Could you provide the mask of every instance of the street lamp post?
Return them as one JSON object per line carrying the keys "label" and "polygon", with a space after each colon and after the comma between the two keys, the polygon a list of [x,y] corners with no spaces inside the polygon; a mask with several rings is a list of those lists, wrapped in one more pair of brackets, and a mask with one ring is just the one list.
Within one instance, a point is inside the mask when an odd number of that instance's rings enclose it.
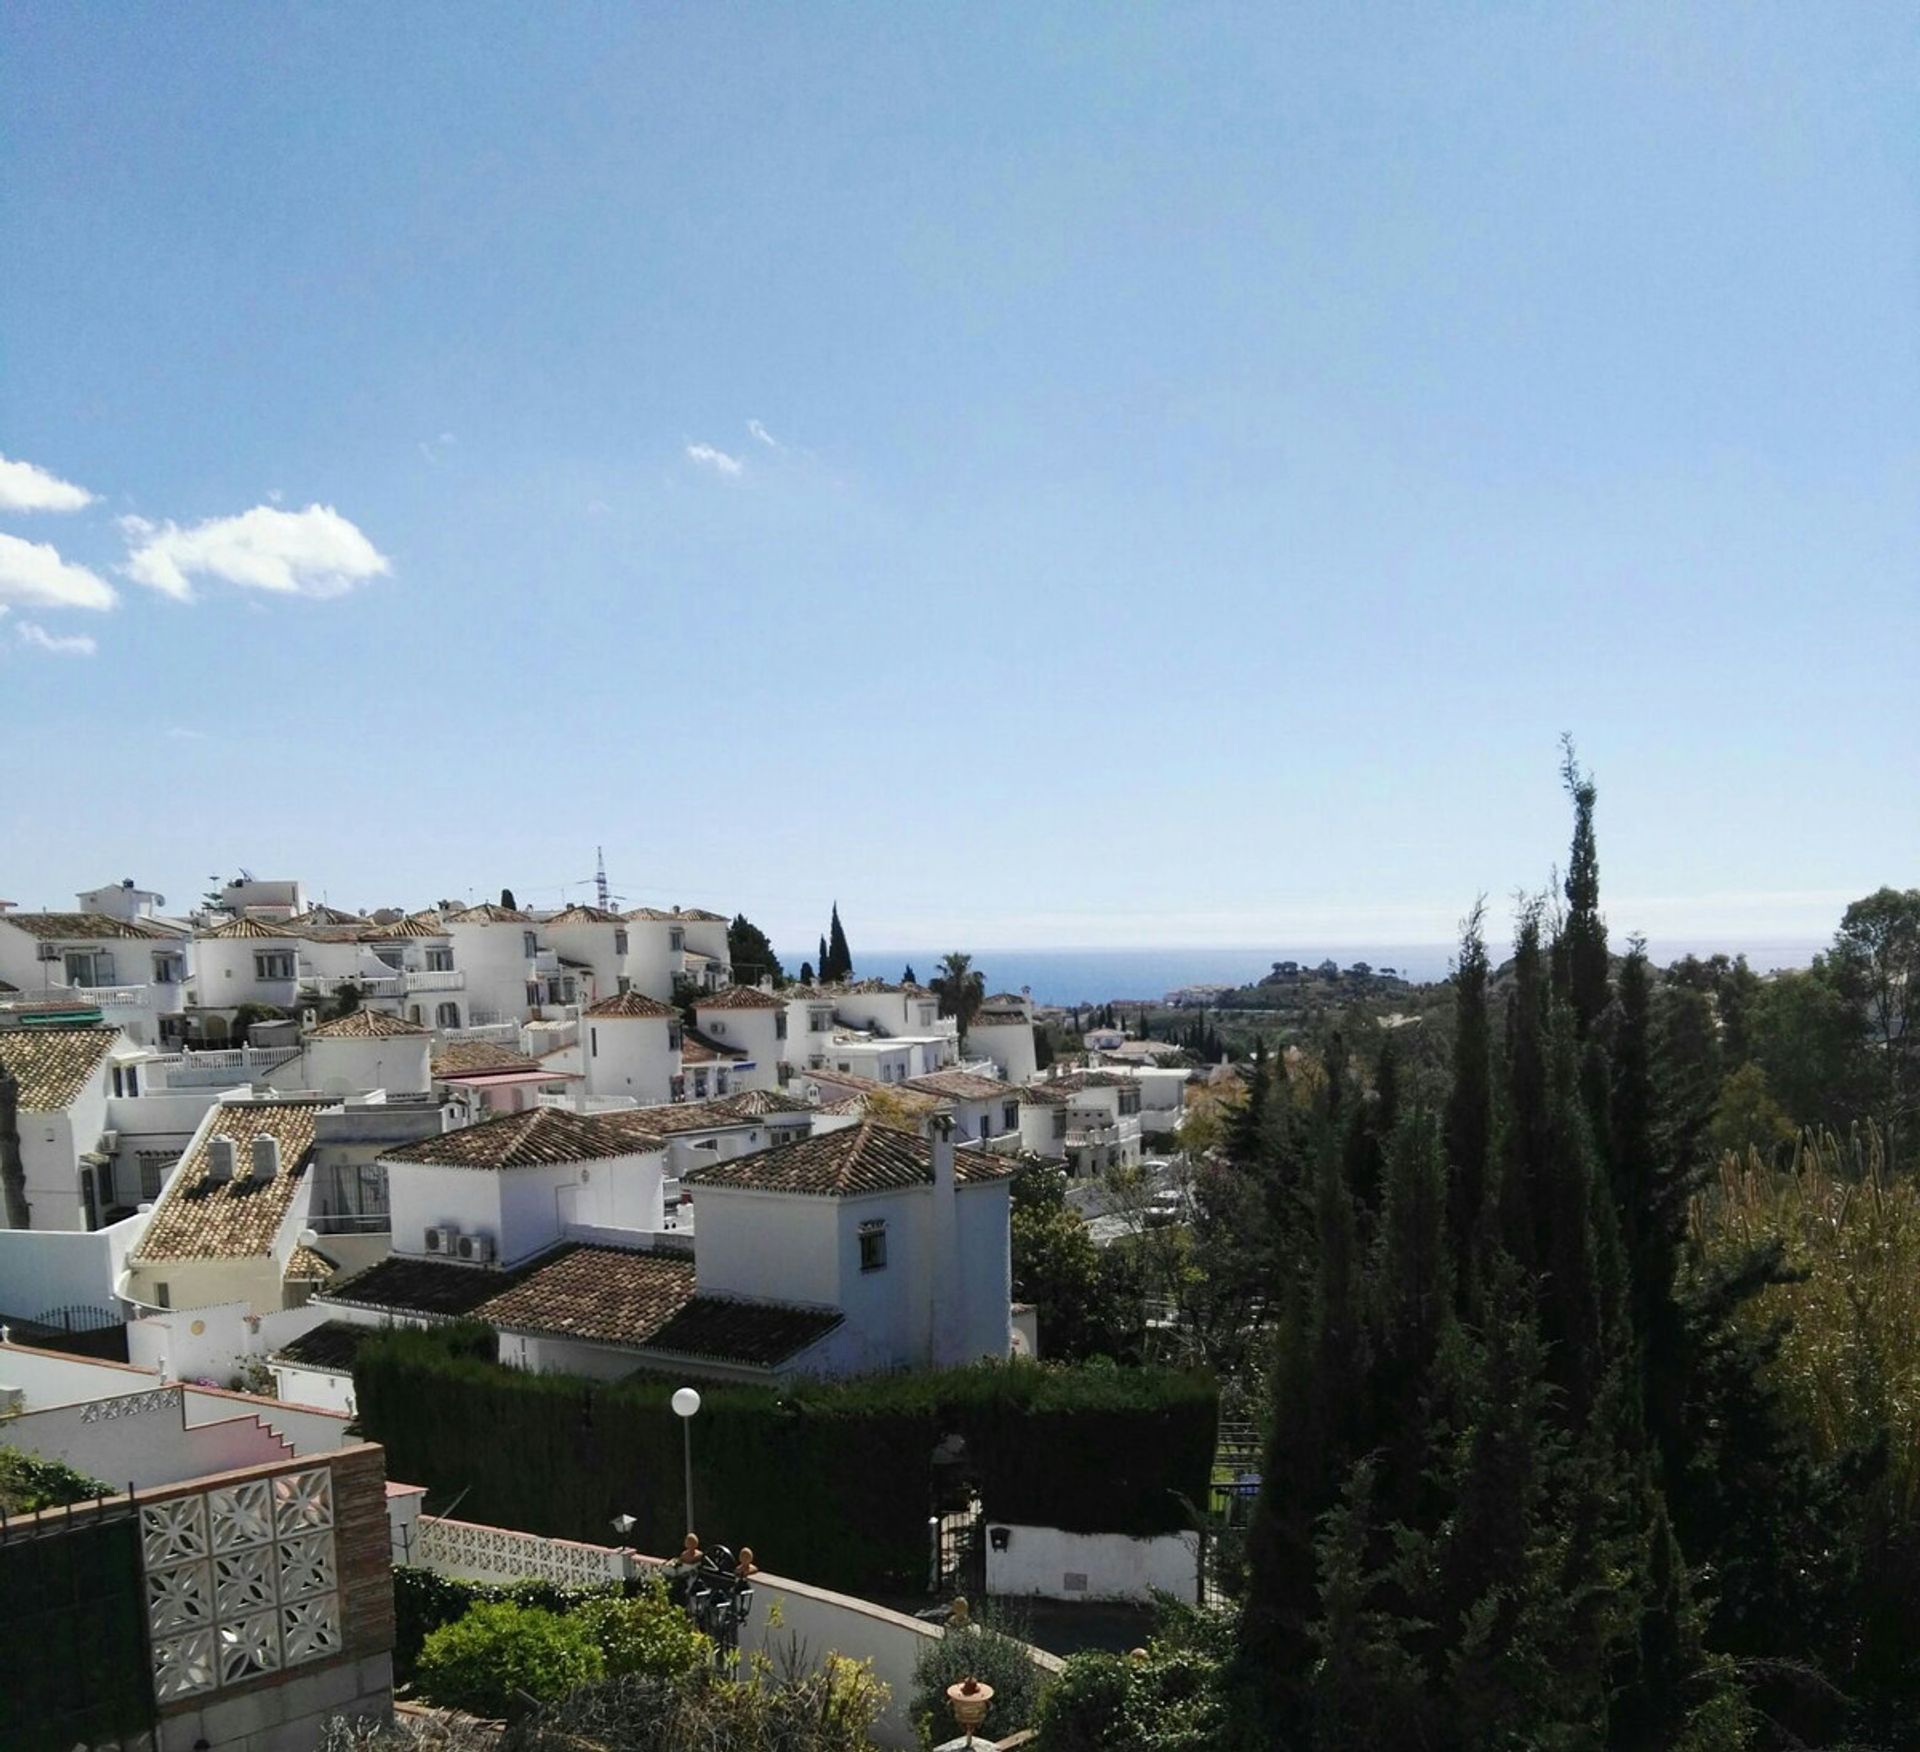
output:
{"label": "street lamp post", "polygon": [[681,1387],[674,1392],[671,1398],[672,1411],[682,1420],[685,1505],[685,1529],[690,1534],[695,1533],[693,1478],[691,1455],[691,1421],[701,1407],[701,1395],[693,1387]]}

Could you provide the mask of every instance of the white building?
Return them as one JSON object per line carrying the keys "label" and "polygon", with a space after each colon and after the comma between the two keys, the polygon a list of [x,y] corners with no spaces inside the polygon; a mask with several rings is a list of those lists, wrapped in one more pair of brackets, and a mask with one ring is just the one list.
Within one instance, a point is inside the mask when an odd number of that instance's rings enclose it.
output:
{"label": "white building", "polygon": [[627,968],[632,933],[627,921],[617,914],[591,906],[574,904],[539,921],[538,929],[542,940],[551,947],[562,966],[571,970],[580,982],[580,999],[586,1003],[620,994],[632,984]]}
{"label": "white building", "polygon": [[1021,1149],[1064,1162],[1071,1176],[1093,1176],[1112,1168],[1137,1166],[1143,1154],[1142,1084],[1133,1074],[1082,1070],[1022,1086]]}
{"label": "white building", "polygon": [[[30,1228],[38,1230],[88,1230],[100,1228],[116,1212],[110,1150],[103,1148],[117,1064],[141,1056],[116,1029],[105,1027],[34,1027],[0,1028],[0,1067],[17,1083],[17,1120]],[[10,1226],[4,1204],[0,1204],[0,1226]]]}
{"label": "white building", "polygon": [[581,1016],[581,1048],[584,1073],[583,1091],[588,1102],[616,1099],[644,1105],[662,1104],[678,1099],[682,1039],[678,1014],[672,1007],[633,988],[590,1005]]}
{"label": "white building", "polygon": [[790,1024],[789,1004],[773,993],[749,986],[732,986],[693,1000],[698,1032],[733,1056],[729,1069],[732,1089],[772,1089],[778,1086],[780,1065],[787,1061],[787,1042]]}
{"label": "white building", "polygon": [[448,930],[455,968],[464,972],[469,1024],[524,1022],[545,1011],[578,1002],[581,983],[576,973],[564,967],[557,953],[542,942],[539,928],[530,914],[489,903],[443,914],[440,919]]}
{"label": "white building", "polygon": [[903,1087],[940,1101],[952,1117],[956,1137],[965,1140],[1015,1139],[1020,1133],[1020,1090],[1008,1083],[965,1070],[953,1069],[921,1075],[907,1081]]}
{"label": "white building", "polygon": [[55,1007],[80,1016],[94,1014],[145,1045],[158,1042],[184,1007],[189,966],[188,945],[178,931],[141,918],[123,918],[95,912],[54,913],[0,910],[0,1003],[10,1010],[31,1011]]}
{"label": "white building", "polygon": [[965,1042],[968,1053],[990,1059],[1010,1083],[1026,1083],[1037,1074],[1038,1066],[1035,1030],[1029,1003],[1004,995],[988,999],[970,1022]]}

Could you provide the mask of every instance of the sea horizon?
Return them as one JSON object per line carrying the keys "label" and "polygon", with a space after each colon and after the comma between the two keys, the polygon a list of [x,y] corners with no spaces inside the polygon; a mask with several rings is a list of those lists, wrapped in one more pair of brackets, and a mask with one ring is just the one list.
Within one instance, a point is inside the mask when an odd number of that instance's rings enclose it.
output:
{"label": "sea horizon", "polygon": [[[1056,1006],[1163,999],[1170,992],[1200,985],[1239,985],[1256,982],[1277,962],[1292,960],[1310,968],[1330,958],[1344,968],[1362,960],[1376,971],[1390,968],[1413,983],[1433,983],[1449,977],[1458,946],[1456,941],[1418,944],[1310,944],[1210,947],[1146,946],[980,949],[970,952],[990,992],[1027,990],[1036,1004]],[[1829,944],[1826,938],[1648,938],[1648,954],[1661,966],[1689,955],[1744,954],[1757,973],[1804,966]],[[891,947],[863,950],[854,949],[856,977],[898,980],[909,965],[923,983],[932,977],[945,950]],[[804,958],[781,953],[788,974],[795,977]],[[1496,966],[1505,952],[1495,946]]]}

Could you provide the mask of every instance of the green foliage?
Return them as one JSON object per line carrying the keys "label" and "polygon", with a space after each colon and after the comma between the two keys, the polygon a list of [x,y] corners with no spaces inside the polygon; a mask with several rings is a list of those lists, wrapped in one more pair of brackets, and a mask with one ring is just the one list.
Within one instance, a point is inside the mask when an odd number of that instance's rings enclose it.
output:
{"label": "green foliage", "polygon": [[688,1614],[669,1598],[663,1581],[651,1576],[634,1594],[625,1597],[605,1596],[589,1600],[578,1608],[575,1615],[587,1626],[603,1655],[608,1676],[639,1675],[672,1681],[705,1668],[712,1656],[712,1640],[696,1629]]}
{"label": "green foliage", "polygon": [[476,1604],[460,1619],[427,1635],[415,1672],[420,1692],[436,1704],[491,1718],[503,1717],[521,1696],[550,1701],[603,1678],[606,1662],[589,1626],[578,1617],[504,1601]]}
{"label": "green foliage", "polygon": [[940,1015],[957,1019],[960,1036],[964,1038],[986,995],[983,972],[971,966],[971,956],[956,950],[943,956],[939,970],[931,980],[929,989],[938,996]]}
{"label": "green foliage", "polygon": [[850,950],[835,902],[833,906],[828,933],[821,940],[819,950],[821,983],[828,984],[844,982],[852,977],[854,969]]}
{"label": "green foliage", "polygon": [[766,934],[741,914],[737,914],[728,927],[728,949],[735,980],[742,984],[755,984],[769,976],[776,988],[787,983],[784,969]]}
{"label": "green foliage", "polygon": [[[754,1546],[770,1569],[866,1595],[916,1587],[923,1577],[933,1449],[958,1433],[992,1515],[1025,1524],[1145,1535],[1183,1529],[1207,1493],[1218,1398],[1210,1377],[1168,1369],[1118,1370],[1012,1363],[765,1388],[714,1386],[693,1431],[697,1512],[703,1533]],[[613,1515],[634,1513],[641,1549],[677,1551],[682,1534],[680,1426],[668,1407],[672,1381],[635,1380],[610,1384],[506,1368],[471,1353],[477,1330],[453,1325],[428,1332],[386,1331],[361,1348],[354,1369],[361,1428],[387,1448],[389,1469],[463,1501],[463,1515],[560,1537],[600,1539]]]}
{"label": "green foliage", "polygon": [[361,1007],[363,995],[360,985],[352,981],[347,981],[337,988],[333,997],[326,1009],[325,1018],[329,1020],[339,1019],[354,1013]]}
{"label": "green foliage", "polygon": [[945,1688],[970,1676],[993,1688],[994,1694],[981,1732],[995,1740],[1035,1725],[1049,1676],[1032,1658],[1030,1647],[1016,1626],[1003,1626],[984,1612],[965,1628],[951,1629],[937,1641],[925,1641],[915,1658],[910,1716],[925,1748],[951,1739],[956,1731]]}
{"label": "green foliage", "polygon": [[1132,1752],[1222,1752],[1229,1747],[1266,1748],[1274,1744],[1269,1725],[1235,1729],[1227,1701],[1226,1665],[1231,1643],[1230,1624],[1190,1609],[1165,1621],[1142,1658],[1090,1652],[1070,1657],[1046,1694],[1040,1710],[1036,1752],[1104,1752],[1123,1747]]}
{"label": "green foliage", "polygon": [[257,1021],[284,1020],[287,1013],[279,1007],[271,1004],[250,1001],[237,1006],[229,1025],[228,1041],[230,1045],[237,1047],[246,1045],[251,1027]]}
{"label": "green foliage", "polygon": [[1765,1073],[1759,1065],[1749,1061],[1728,1075],[1721,1084],[1715,1104],[1710,1139],[1714,1154],[1743,1156],[1756,1150],[1765,1158],[1792,1147],[1798,1138],[1797,1128],[1768,1089]]}
{"label": "green foliage", "polygon": [[112,1494],[115,1487],[86,1476],[60,1461],[40,1458],[10,1447],[0,1447],[0,1512],[13,1515],[82,1502]]}
{"label": "green foliage", "polygon": [[589,1589],[571,1589],[531,1578],[497,1585],[455,1578],[413,1566],[394,1567],[395,1634],[393,1658],[397,1682],[410,1681],[426,1638],[435,1630],[458,1621],[477,1603],[508,1603],[563,1614],[619,1592],[615,1584]]}
{"label": "green foliage", "polygon": [[1127,1361],[1138,1358],[1145,1311],[1123,1249],[1100,1249],[1091,1239],[1085,1221],[1065,1203],[1065,1173],[1051,1166],[1034,1165],[1014,1179],[1011,1230],[1013,1290],[1015,1299],[1035,1305],[1044,1354],[1052,1361],[1083,1361],[1097,1355]]}

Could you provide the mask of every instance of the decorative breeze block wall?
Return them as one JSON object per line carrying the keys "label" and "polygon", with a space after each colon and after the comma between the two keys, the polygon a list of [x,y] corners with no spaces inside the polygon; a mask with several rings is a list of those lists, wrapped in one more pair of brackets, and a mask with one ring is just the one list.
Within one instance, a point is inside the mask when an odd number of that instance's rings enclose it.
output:
{"label": "decorative breeze block wall", "polygon": [[340,1654],[343,1644],[332,1471],[325,1465],[232,1483],[140,1507],[155,1697],[162,1705]]}

